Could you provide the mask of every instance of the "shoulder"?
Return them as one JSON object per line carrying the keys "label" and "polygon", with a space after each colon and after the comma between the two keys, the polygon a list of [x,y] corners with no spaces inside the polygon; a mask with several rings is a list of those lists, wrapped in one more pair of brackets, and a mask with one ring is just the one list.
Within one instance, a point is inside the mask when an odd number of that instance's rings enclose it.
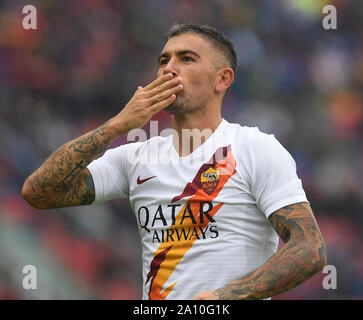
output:
{"label": "shoulder", "polygon": [[143,142],[133,142],[128,144],[128,148],[133,151],[137,151],[137,153],[140,153],[148,151],[159,150],[165,145],[170,143],[170,136],[165,137],[161,136],[154,136]]}
{"label": "shoulder", "polygon": [[246,151],[254,151],[263,150],[267,148],[275,147],[281,145],[276,138],[274,134],[269,134],[262,131],[257,127],[253,127],[243,126],[237,123],[228,123],[225,127],[227,132],[233,135],[238,149]]}
{"label": "shoulder", "polygon": [[238,166],[238,170],[241,175],[246,175],[250,177],[255,176],[264,176],[272,172],[276,167],[283,168],[295,168],[295,162],[290,154],[276,138],[274,134],[270,134],[263,132],[257,127],[252,127],[242,126],[238,124],[231,124],[229,127],[234,136],[234,146],[233,150]]}
{"label": "shoulder", "polygon": [[106,152],[119,153],[125,153],[123,152],[127,150],[140,151],[146,149],[147,149],[156,145],[161,145],[169,142],[169,137],[155,136],[145,141],[143,141],[129,142],[113,148],[108,149]]}
{"label": "shoulder", "polygon": [[145,161],[154,153],[158,154],[163,147],[170,142],[170,137],[155,136],[145,141],[130,142],[111,149],[107,150],[104,155],[106,158],[110,158],[115,161],[119,163],[125,163],[136,164],[140,162]]}

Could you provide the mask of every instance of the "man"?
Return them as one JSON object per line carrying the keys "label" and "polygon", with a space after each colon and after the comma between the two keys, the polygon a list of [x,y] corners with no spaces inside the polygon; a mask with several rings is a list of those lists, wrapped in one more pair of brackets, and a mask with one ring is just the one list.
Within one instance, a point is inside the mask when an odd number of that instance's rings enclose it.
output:
{"label": "man", "polygon": [[[159,61],[158,79],[144,87],[139,86],[134,95],[120,113],[98,128],[66,144],[49,157],[40,168],[25,181],[22,193],[27,202],[35,208],[44,209],[92,204],[120,197],[128,197],[137,219],[143,249],[143,299],[264,299],[290,290],[321,270],[326,263],[325,245],[298,177],[294,160],[272,135],[265,134],[256,129],[229,123],[221,117],[221,107],[226,92],[233,82],[237,59],[232,45],[226,37],[210,26],[174,25],[169,31]],[[145,142],[130,143],[108,151],[101,157],[95,160],[119,135],[127,134],[133,129],[143,127],[153,115],[164,108],[171,114],[173,134],[166,137],[153,137]],[[278,235],[286,243],[277,253]],[[159,156],[158,161],[150,161],[150,155]]]}

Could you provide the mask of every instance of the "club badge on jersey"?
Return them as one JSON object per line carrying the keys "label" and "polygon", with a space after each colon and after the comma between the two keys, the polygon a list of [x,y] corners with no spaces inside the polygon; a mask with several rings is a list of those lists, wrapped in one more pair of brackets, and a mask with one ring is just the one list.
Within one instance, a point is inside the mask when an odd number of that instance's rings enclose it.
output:
{"label": "club badge on jersey", "polygon": [[209,195],[210,195],[214,192],[217,187],[219,183],[220,177],[220,173],[219,169],[215,169],[211,167],[204,171],[201,175],[201,185],[203,190]]}

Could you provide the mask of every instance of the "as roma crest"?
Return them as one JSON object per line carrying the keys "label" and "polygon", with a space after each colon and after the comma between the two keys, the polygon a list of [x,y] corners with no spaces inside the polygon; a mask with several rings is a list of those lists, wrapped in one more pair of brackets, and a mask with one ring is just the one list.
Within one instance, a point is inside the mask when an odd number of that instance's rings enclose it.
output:
{"label": "as roma crest", "polygon": [[201,185],[203,190],[209,195],[211,195],[215,190],[218,185],[220,178],[220,173],[219,169],[214,169],[211,167],[205,171],[201,174]]}

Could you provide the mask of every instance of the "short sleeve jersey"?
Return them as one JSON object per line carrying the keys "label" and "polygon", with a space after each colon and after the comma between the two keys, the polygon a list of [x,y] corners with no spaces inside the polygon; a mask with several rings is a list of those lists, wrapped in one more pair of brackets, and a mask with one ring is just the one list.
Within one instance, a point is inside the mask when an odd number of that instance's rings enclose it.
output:
{"label": "short sleeve jersey", "polygon": [[142,247],[143,279],[143,299],[189,299],[204,291],[216,289],[259,267],[277,251],[278,237],[267,217],[275,211],[285,206],[300,202],[308,202],[300,180],[297,175],[295,161],[274,136],[263,133],[257,128],[243,127],[238,124],[230,123],[224,119],[208,139],[189,155],[184,157],[179,156],[173,143],[172,136],[162,137],[154,137],[144,142],[129,143],[107,151],[102,156],[88,165],[94,181],[96,198],[95,203],[128,196],[137,221]]}

